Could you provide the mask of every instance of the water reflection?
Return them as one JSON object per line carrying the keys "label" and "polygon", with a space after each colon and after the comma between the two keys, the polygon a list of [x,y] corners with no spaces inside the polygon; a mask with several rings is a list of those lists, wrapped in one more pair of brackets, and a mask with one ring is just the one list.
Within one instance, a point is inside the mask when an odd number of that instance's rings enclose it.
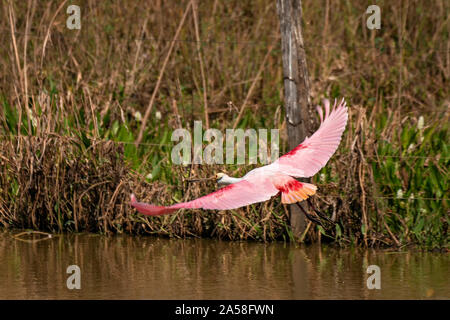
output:
{"label": "water reflection", "polygon": [[[240,242],[225,242],[209,240],[170,240],[157,238],[120,236],[110,237],[89,234],[81,235],[66,235],[35,243],[27,243],[13,239],[9,233],[0,233],[0,299],[224,299],[414,299],[419,298],[450,299],[449,254],[410,251],[398,253],[384,251],[353,249],[338,249],[325,246],[315,246],[295,247],[288,244],[268,244]],[[366,269],[371,263],[381,267],[381,290],[368,290],[366,284],[368,276]],[[81,268],[81,290],[70,290],[66,288],[67,267],[74,264]]]}

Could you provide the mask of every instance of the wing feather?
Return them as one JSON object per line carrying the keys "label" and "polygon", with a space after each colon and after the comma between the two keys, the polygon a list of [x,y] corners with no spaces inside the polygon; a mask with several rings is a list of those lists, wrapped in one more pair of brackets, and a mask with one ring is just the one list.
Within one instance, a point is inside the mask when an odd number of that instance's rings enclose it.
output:
{"label": "wing feather", "polygon": [[269,177],[262,175],[257,175],[233,184],[226,186],[207,195],[191,201],[177,204],[170,206],[157,206],[137,201],[134,195],[131,196],[131,205],[137,209],[141,213],[154,216],[172,213],[176,210],[186,208],[193,209],[197,208],[223,210],[234,209],[251,204],[268,200],[279,192],[279,191],[273,184]]}
{"label": "wing feather", "polygon": [[249,179],[250,180],[245,180],[232,184],[226,186],[200,198],[184,203],[182,203],[171,206],[171,208],[197,208],[222,210],[233,209],[251,204],[268,200],[279,192],[274,186],[271,181],[267,180],[268,184],[258,183]]}
{"label": "wing feather", "polygon": [[342,135],[347,123],[348,117],[348,112],[344,98],[336,108],[336,101],[333,109],[330,113],[330,104],[328,100],[324,100],[325,110],[325,117],[322,110],[319,106],[318,111],[321,120],[321,124],[319,128],[311,137],[307,138],[299,145],[288,153],[284,155],[270,165],[278,171],[285,174],[295,177],[310,177],[316,174],[321,168],[325,166],[328,161],[335,152],[341,140]]}

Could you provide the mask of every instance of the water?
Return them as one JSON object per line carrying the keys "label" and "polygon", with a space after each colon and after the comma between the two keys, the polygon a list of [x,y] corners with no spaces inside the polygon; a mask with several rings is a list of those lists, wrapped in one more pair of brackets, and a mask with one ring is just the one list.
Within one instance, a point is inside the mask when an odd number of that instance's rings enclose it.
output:
{"label": "water", "polygon": [[[393,252],[378,250],[340,249],[324,246],[308,246],[298,247],[281,243],[270,244],[205,240],[172,240],[149,237],[138,237],[120,236],[108,237],[90,234],[57,236],[51,239],[30,243],[14,239],[10,233],[0,233],[0,299],[450,299],[450,284],[449,279],[450,263],[448,254],[415,251]],[[79,265],[81,272],[81,290],[69,290],[65,284],[69,276],[66,272],[68,265]],[[369,290],[366,283],[369,276],[366,272],[368,265],[379,265],[381,272],[381,290]]]}

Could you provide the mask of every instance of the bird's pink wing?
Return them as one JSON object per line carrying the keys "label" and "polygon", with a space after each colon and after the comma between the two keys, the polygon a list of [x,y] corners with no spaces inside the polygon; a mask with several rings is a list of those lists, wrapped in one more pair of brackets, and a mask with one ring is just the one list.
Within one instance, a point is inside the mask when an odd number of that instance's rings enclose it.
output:
{"label": "bird's pink wing", "polygon": [[191,201],[170,206],[156,206],[151,204],[141,203],[137,201],[134,195],[131,196],[131,205],[135,207],[139,212],[148,215],[161,215],[171,213],[179,209],[188,208],[192,209],[197,208],[222,210],[233,209],[251,204],[268,200],[280,191],[273,185],[270,179],[260,176],[256,177],[231,184],[207,195]]}
{"label": "bird's pink wing", "polygon": [[330,105],[328,100],[324,100],[325,110],[325,118],[322,109],[318,106],[318,110],[321,120],[321,124],[319,128],[311,137],[307,138],[299,145],[288,153],[284,155],[269,166],[284,174],[296,177],[310,177],[314,175],[323,167],[324,167],[336,150],[341,140],[342,135],[347,123],[348,116],[348,112],[344,98],[336,108],[336,101],[332,111],[330,113]]}

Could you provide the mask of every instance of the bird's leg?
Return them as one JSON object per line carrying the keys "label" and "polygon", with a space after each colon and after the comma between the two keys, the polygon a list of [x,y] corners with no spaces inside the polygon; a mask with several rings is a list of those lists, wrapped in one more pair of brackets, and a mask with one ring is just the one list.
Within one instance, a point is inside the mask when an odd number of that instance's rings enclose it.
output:
{"label": "bird's leg", "polygon": [[309,220],[325,228],[321,221],[318,219],[313,215],[308,214],[299,203],[296,203],[297,205]]}
{"label": "bird's leg", "polygon": [[310,207],[314,210],[317,215],[325,220],[330,223],[335,224],[336,224],[336,222],[332,220],[327,216],[319,211],[313,206],[312,202],[309,197],[307,200],[307,201]]}

